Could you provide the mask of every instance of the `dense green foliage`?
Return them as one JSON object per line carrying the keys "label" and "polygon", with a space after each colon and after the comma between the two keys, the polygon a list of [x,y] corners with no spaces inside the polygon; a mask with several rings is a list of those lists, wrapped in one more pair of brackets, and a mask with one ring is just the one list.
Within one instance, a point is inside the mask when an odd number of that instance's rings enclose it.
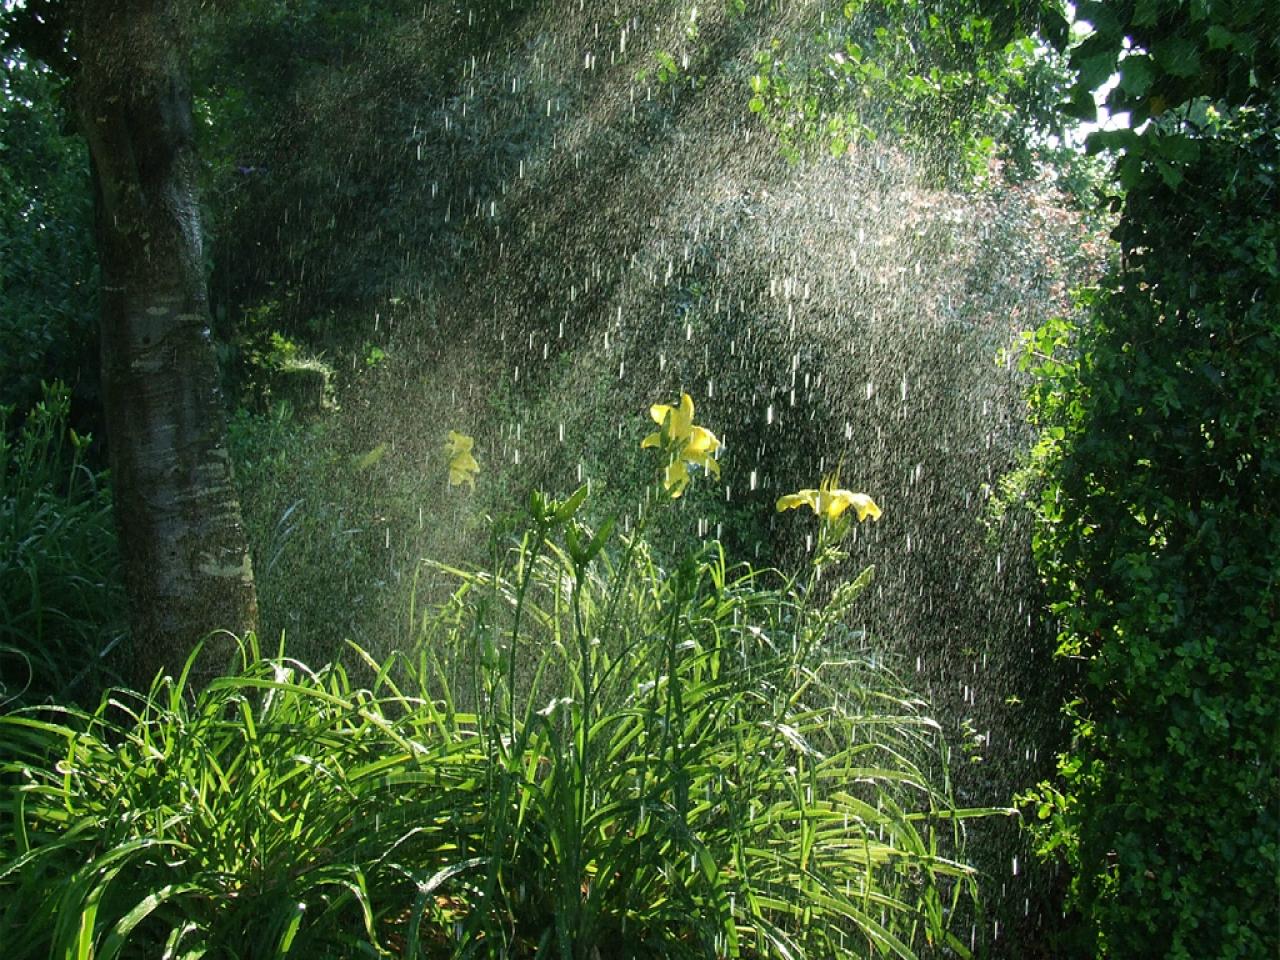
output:
{"label": "dense green foliage", "polygon": [[243,668],[192,697],[181,679],[159,681],[146,696],[114,690],[93,713],[56,709],[0,717],[0,936],[15,956],[152,957],[161,953],[268,958],[298,952],[347,957],[379,949],[401,956],[855,957],[875,953],[909,958],[928,942],[966,950],[945,928],[959,900],[973,893],[973,874],[956,859],[962,819],[994,811],[958,811],[949,797],[945,750],[936,724],[841,624],[870,571],[844,584],[827,605],[811,606],[809,586],[729,563],[714,546],[664,571],[637,538],[610,552],[607,527],[593,534],[576,520],[586,489],[562,503],[535,496],[523,532],[495,537],[493,568],[467,572],[431,567],[458,585],[453,595],[421,612],[419,654],[311,671],[292,659],[261,657],[250,639]]}
{"label": "dense green foliage", "polygon": [[[508,952],[709,954],[737,940],[742,954],[906,952],[946,941],[976,877],[950,858],[956,836],[939,735],[840,617],[793,582],[727,564],[717,550],[667,563],[711,531],[746,557],[804,542],[762,505],[812,465],[811,450],[857,459],[900,498],[929,497],[914,526],[859,544],[902,581],[900,633],[957,666],[1033,678],[1042,700],[1074,680],[1059,778],[1034,797],[1041,847],[1068,860],[1085,956],[1268,957],[1277,953],[1280,641],[1277,634],[1280,348],[1278,20],[1272,0],[1080,2],[1074,43],[1057,4],[918,0],[616,4],[601,14],[571,3],[249,0],[210,7],[199,25],[193,63],[215,318],[237,413],[232,435],[267,629],[303,661],[325,663],[340,638],[359,636],[373,657],[317,671],[250,651],[245,668],[194,699],[176,686],[6,720],[0,938],[36,917],[45,937],[28,950],[184,951],[347,954],[375,943],[402,953]],[[17,405],[4,430],[0,546],[5,695],[65,699],[93,687],[120,618],[106,495],[58,395],[37,406],[41,380],[56,373],[94,397],[89,189],[83,149],[60,128],[57,79],[18,55],[4,61],[0,130],[0,403]],[[1095,119],[1094,91],[1116,74],[1105,104],[1130,125],[1092,136],[1093,154],[1115,157],[1119,257],[1102,285],[1081,298],[1082,323],[1052,322],[1028,338],[1034,420],[1044,433],[1031,461],[1037,561],[1061,624],[1061,675],[1043,678],[1032,620],[983,609],[987,559],[955,526],[977,495],[951,455],[971,447],[994,483],[1008,431],[956,413],[986,386],[950,364],[962,350],[994,348],[1080,269],[1048,179],[1085,201],[1101,166],[1063,140],[1068,118]],[[638,405],[622,370],[663,391],[702,382],[725,432],[725,488],[694,489],[626,551],[582,560],[586,530],[546,511],[465,573],[416,560],[481,554],[485,511],[502,512],[534,482],[606,477],[583,512],[631,514],[648,478],[621,426]],[[1057,736],[1039,704],[1007,704],[1011,747],[984,752],[976,726],[965,784],[1006,782]],[[474,498],[447,488],[438,442],[446,427],[475,431],[483,474]],[[806,180],[801,189],[743,145],[763,130]],[[953,724],[980,716],[966,677],[945,707]],[[694,174],[700,150],[737,176]],[[983,182],[960,197],[917,187]],[[1019,912],[1041,889],[1011,892]],[[416,614],[398,603],[416,580]]]}
{"label": "dense green foliage", "polygon": [[0,407],[0,703],[37,702],[50,697],[60,700],[95,699],[105,683],[114,679],[109,654],[123,631],[124,603],[111,510],[111,497],[103,474],[97,474],[83,461],[89,442],[67,426],[70,404],[67,388],[59,384],[45,387],[43,399],[29,410],[19,429],[11,431],[12,408]]}
{"label": "dense green foliage", "polygon": [[832,5],[807,34],[785,41],[778,37],[770,50],[759,52],[749,108],[761,116],[792,156],[815,142],[839,157],[855,142],[886,136],[909,144],[933,165],[941,178],[965,183],[988,175],[992,160],[1009,160],[1022,176],[1032,173],[1035,163],[1050,158],[1063,169],[1076,164],[1069,151],[1049,148],[1049,136],[1063,134],[1063,118],[1057,107],[1066,76],[1064,62],[1045,46],[1041,36],[1062,40],[1067,24],[1056,4],[931,3],[926,0],[861,0]]}
{"label": "dense green foliage", "polygon": [[1061,783],[1043,786],[1037,802],[1045,848],[1064,850],[1075,874],[1074,899],[1093,934],[1089,956],[1267,959],[1280,949],[1275,913],[1280,880],[1280,627],[1275,592],[1280,570],[1280,433],[1280,122],[1274,4],[1088,4],[1079,8],[1099,29],[1072,54],[1081,76],[1077,100],[1116,66],[1123,37],[1133,38],[1112,103],[1152,122],[1143,130],[1100,135],[1096,144],[1121,147],[1120,259],[1088,301],[1089,321],[1074,336],[1060,323],[1030,337],[1027,358],[1037,377],[1032,410],[1045,431],[1033,463],[1042,481],[1036,551],[1062,623],[1060,654],[1084,664],[1083,682],[1069,708],[1076,737],[1060,763]]}
{"label": "dense green foliage", "polygon": [[[95,329],[96,291],[96,260],[91,229],[92,203],[85,147],[65,127],[59,103],[63,84],[46,69],[7,53],[0,61],[0,404],[14,406],[20,417],[41,398],[41,381],[58,378],[69,384],[78,397],[96,399],[98,378]],[[76,422],[85,423],[85,410]]]}

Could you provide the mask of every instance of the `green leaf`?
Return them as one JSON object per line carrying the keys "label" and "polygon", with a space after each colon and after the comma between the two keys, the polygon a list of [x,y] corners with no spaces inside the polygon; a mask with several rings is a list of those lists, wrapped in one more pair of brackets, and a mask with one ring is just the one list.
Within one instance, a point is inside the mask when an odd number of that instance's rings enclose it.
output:
{"label": "green leaf", "polygon": [[1174,163],[1185,164],[1193,163],[1200,157],[1200,146],[1199,142],[1188,136],[1180,134],[1166,134],[1155,136],[1152,141],[1152,152]]}
{"label": "green leaf", "polygon": [[1140,149],[1144,142],[1141,136],[1132,130],[1128,129],[1119,129],[1115,130],[1101,130],[1091,133],[1087,139],[1087,149],[1093,154],[1104,150],[1130,152],[1136,148]]}
{"label": "green leaf", "polygon": [[1115,50],[1107,50],[1087,57],[1079,62],[1078,68],[1079,84],[1091,92],[1096,90],[1103,86],[1116,71],[1117,63],[1117,54]]}
{"label": "green leaf", "polygon": [[1087,123],[1097,122],[1097,106],[1091,90],[1079,84],[1072,91],[1069,100],[1060,107],[1063,113],[1069,117]]}
{"label": "green leaf", "polygon": [[1166,73],[1179,78],[1192,77],[1201,72],[1202,68],[1198,43],[1184,36],[1173,36],[1154,43],[1152,52],[1153,58]]}
{"label": "green leaf", "polygon": [[1176,190],[1181,185],[1185,178],[1183,172],[1177,167],[1162,159],[1156,160],[1156,168],[1162,179],[1171,189]]}
{"label": "green leaf", "polygon": [[1131,55],[1123,59],[1119,65],[1119,73],[1120,77],[1118,88],[1131,97],[1137,99],[1145,95],[1150,88],[1155,75],[1154,65],[1149,57],[1142,55]]}
{"label": "green leaf", "polygon": [[1157,22],[1160,12],[1161,0],[1135,0],[1131,22],[1135,26],[1152,26]]}
{"label": "green leaf", "polygon": [[552,520],[556,523],[563,523],[574,517],[588,495],[589,489],[589,484],[584,483],[565,501],[555,510]]}
{"label": "green leaf", "polygon": [[104,940],[102,946],[97,955],[97,960],[113,960],[126,945],[129,936],[135,928],[158,908],[167,903],[188,894],[196,893],[208,896],[214,892],[197,882],[187,882],[167,885],[146,896],[118,921],[111,933]]}
{"label": "green leaf", "polygon": [[1209,49],[1216,50],[1228,49],[1237,44],[1237,34],[1219,24],[1213,24],[1206,29],[1205,34]]}

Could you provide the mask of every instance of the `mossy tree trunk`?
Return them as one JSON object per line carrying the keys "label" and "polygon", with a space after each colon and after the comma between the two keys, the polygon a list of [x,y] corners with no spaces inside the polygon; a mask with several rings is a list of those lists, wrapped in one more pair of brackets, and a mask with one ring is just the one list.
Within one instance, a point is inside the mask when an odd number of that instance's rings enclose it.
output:
{"label": "mossy tree trunk", "polygon": [[[254,628],[257,610],[250,559],[226,446],[225,417],[210,327],[197,190],[191,99],[186,59],[189,49],[183,0],[82,0],[72,6],[71,51],[75,59],[73,100],[79,126],[89,145],[94,175],[97,243],[101,265],[102,374],[107,433],[134,651],[130,678],[145,687],[160,669],[176,675],[196,643],[215,630],[243,633]],[[208,642],[195,674],[197,682],[206,682],[226,665],[235,648],[230,636],[216,633]]]}

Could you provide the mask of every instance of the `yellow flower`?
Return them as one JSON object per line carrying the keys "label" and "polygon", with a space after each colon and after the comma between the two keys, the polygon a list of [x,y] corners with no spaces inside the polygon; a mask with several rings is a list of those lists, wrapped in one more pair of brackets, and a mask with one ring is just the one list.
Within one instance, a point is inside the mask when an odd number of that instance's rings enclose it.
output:
{"label": "yellow flower", "polygon": [[719,465],[713,455],[722,445],[712,432],[693,423],[694,407],[691,397],[684,392],[677,407],[657,403],[650,408],[651,418],[663,428],[646,436],[641,443],[641,448],[661,448],[671,455],[664,476],[664,486],[673,497],[679,497],[690,480],[687,464],[698,465],[718,478],[720,472]]}
{"label": "yellow flower", "polygon": [[837,480],[836,475],[829,475],[823,479],[819,489],[805,489],[793,494],[786,495],[778,499],[776,509],[782,511],[807,505],[824,520],[835,521],[850,507],[854,509],[860,522],[869,516],[874,520],[879,520],[882,511],[870,496],[835,487]]}
{"label": "yellow flower", "polygon": [[665,489],[670,492],[673,498],[678,498],[690,482],[690,478],[687,467],[684,461],[678,458],[674,458],[668,464],[665,470],[663,484]]}
{"label": "yellow flower", "polygon": [[471,452],[475,440],[470,436],[450,430],[444,446],[449,460],[449,486],[456,486],[466,482],[473,490],[475,486],[474,478],[479,472],[479,466]]}

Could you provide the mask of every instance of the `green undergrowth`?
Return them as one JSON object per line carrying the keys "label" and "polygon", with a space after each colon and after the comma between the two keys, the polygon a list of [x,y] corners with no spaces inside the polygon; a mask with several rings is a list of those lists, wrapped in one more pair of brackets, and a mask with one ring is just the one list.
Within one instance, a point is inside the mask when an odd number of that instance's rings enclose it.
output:
{"label": "green undergrowth", "polygon": [[0,406],[0,707],[52,698],[95,701],[98,693],[116,678],[112,653],[125,634],[124,593],[120,579],[110,491],[104,477],[84,462],[89,440],[68,427],[70,396],[65,385],[45,385],[42,400],[28,410],[19,427],[11,431],[15,409]]}
{"label": "green undergrowth", "polygon": [[180,678],[158,680],[145,695],[113,689],[92,712],[64,706],[13,712],[0,719],[0,932],[11,957],[217,957],[913,957],[931,944],[966,953],[947,927],[953,911],[976,895],[976,876],[961,860],[964,819],[997,811],[956,809],[948,785],[946,748],[925,709],[843,624],[849,606],[871,578],[868,570],[811,604],[819,571],[830,580],[839,551],[829,550],[805,582],[730,562],[716,543],[663,569],[638,531],[626,537],[578,521],[586,488],[561,503],[536,494],[521,526],[500,525],[484,568],[423,568],[454,583],[446,598],[416,611],[417,651],[377,660],[357,648],[318,670],[244,640],[242,667],[197,693]]}

